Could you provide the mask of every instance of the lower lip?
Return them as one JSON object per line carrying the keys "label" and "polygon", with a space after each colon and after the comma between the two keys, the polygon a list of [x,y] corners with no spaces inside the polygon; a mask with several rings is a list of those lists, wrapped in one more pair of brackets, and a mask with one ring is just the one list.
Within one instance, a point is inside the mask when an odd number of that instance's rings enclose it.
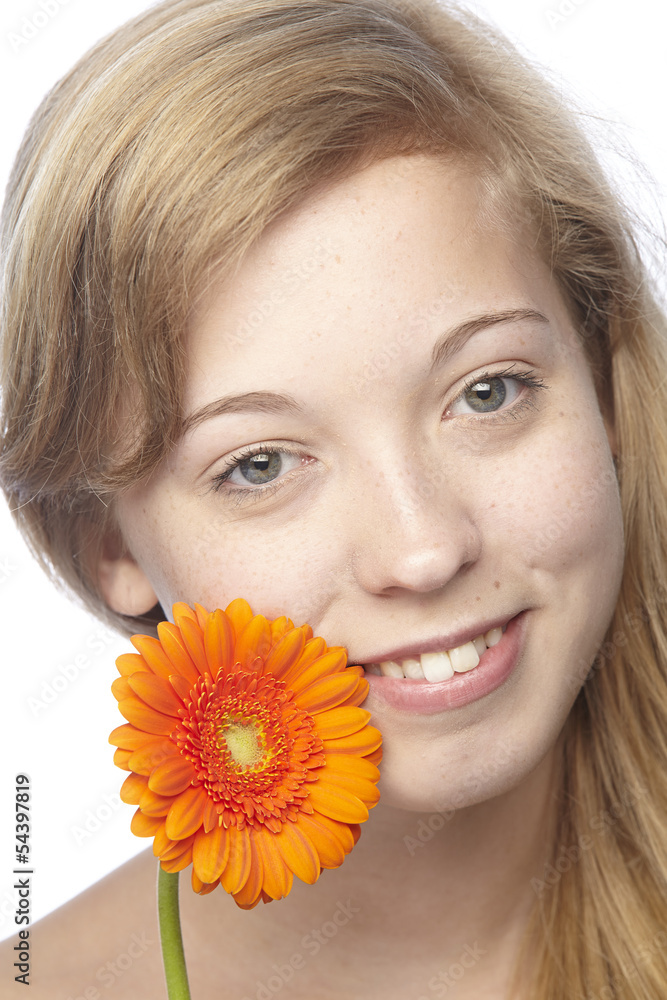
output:
{"label": "lower lip", "polygon": [[500,687],[511,675],[521,655],[525,632],[524,623],[527,612],[523,611],[510,621],[500,641],[483,654],[477,667],[468,672],[458,673],[448,680],[439,682],[394,678],[369,674],[364,674],[369,684],[369,696],[403,711],[426,715],[461,707],[478,700]]}

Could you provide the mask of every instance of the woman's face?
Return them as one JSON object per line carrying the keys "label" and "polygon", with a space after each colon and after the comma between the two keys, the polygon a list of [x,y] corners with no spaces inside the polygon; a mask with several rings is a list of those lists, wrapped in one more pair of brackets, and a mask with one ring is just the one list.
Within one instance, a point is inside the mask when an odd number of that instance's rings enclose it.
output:
{"label": "woman's face", "polygon": [[[156,598],[168,609],[176,599],[224,608],[234,597],[245,597],[256,612],[306,622],[331,645],[345,646],[353,663],[393,662],[393,666],[371,668],[368,707],[384,736],[383,801],[406,808],[443,810],[480,801],[515,787],[552,749],[613,613],[622,571],[622,523],[610,443],[589,369],[558,289],[526,238],[493,223],[479,183],[470,172],[430,156],[380,161],[314,197],[266,231],[232,280],[212,286],[193,315],[188,337],[187,429],[180,443],[149,481],[124,494],[117,505],[120,528],[138,569],[121,559],[106,576],[106,597],[120,611],[143,613]],[[508,625],[501,640],[485,654],[480,635]],[[451,657],[428,655],[457,647]]]}

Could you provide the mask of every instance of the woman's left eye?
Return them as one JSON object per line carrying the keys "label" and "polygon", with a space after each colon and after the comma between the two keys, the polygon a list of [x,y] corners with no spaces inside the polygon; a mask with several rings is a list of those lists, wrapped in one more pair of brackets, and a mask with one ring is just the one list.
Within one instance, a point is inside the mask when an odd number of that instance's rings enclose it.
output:
{"label": "woman's left eye", "polygon": [[455,416],[469,414],[484,414],[497,412],[512,405],[522,393],[522,388],[527,391],[526,403],[532,401],[532,396],[537,389],[545,388],[545,383],[531,372],[524,373],[516,372],[510,376],[508,373],[488,374],[477,376],[470,380],[446,412],[445,416]]}

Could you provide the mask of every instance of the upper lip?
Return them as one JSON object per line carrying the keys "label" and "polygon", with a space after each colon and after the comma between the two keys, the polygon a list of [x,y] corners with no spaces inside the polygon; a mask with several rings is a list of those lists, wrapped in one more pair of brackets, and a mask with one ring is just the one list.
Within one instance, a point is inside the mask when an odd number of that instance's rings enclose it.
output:
{"label": "upper lip", "polygon": [[412,657],[418,657],[423,653],[444,651],[459,647],[494,628],[503,627],[519,613],[515,612],[479,623],[464,629],[454,632],[424,640],[417,640],[409,644],[369,655],[368,657],[351,661],[357,664],[364,665],[389,661],[396,661]]}

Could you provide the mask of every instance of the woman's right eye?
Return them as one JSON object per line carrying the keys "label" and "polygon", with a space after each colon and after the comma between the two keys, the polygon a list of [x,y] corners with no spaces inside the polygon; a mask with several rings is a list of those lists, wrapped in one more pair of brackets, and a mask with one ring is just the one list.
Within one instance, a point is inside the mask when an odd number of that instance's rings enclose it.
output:
{"label": "woman's right eye", "polygon": [[249,448],[237,456],[231,458],[224,472],[214,477],[212,481],[214,491],[220,491],[226,483],[230,486],[229,492],[237,496],[244,494],[261,494],[270,487],[275,486],[284,479],[286,474],[298,467],[302,460],[299,454],[288,449],[261,445]]}

